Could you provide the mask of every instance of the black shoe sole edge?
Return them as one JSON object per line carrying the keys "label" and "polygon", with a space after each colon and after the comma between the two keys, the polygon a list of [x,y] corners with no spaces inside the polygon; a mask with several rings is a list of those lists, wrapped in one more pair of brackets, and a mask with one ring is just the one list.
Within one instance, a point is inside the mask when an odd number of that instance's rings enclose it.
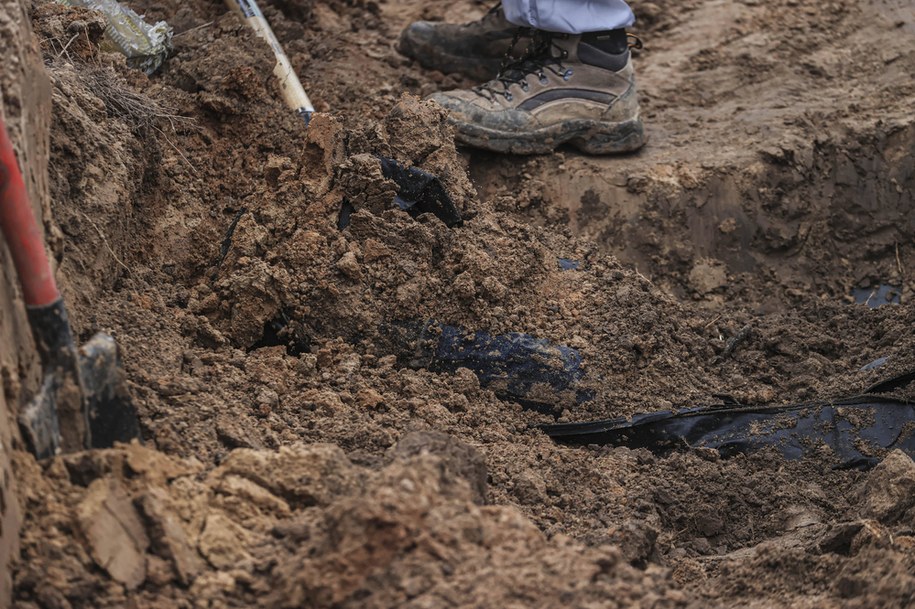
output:
{"label": "black shoe sole edge", "polygon": [[524,155],[546,154],[567,143],[587,154],[594,155],[619,154],[636,151],[645,144],[644,127],[642,121],[637,118],[617,123],[607,123],[599,121],[578,119],[524,133],[498,131],[459,121],[454,119],[450,121],[455,128],[455,140],[460,144],[501,153]]}

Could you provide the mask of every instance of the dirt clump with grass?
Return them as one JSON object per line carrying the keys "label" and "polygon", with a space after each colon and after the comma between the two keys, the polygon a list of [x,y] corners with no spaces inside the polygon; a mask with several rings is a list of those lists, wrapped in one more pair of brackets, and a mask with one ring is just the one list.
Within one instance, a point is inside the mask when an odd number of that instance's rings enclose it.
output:
{"label": "dirt clump with grass", "polygon": [[[618,159],[592,159],[565,151],[537,158],[500,157],[456,148],[442,110],[420,96],[465,81],[421,69],[392,46],[401,28],[418,17],[467,20],[488,8],[473,2],[264,2],[267,15],[319,109],[308,127],[282,104],[273,79],[271,51],[219,2],[136,1],[134,9],[175,26],[174,51],[159,74],[146,78],[99,48],[101,22],[95,13],[37,1],[30,12],[53,90],[49,180],[52,217],[46,220],[66,297],[82,338],[102,329],[117,336],[145,442],[36,461],[22,452],[15,459],[25,521],[13,600],[20,608],[109,607],[905,607],[915,601],[915,463],[902,452],[880,452],[873,470],[842,469],[824,446],[790,462],[773,449],[727,459],[702,448],[658,456],[643,449],[560,446],[537,426],[718,403],[723,393],[743,404],[788,403],[853,395],[879,380],[915,369],[911,276],[912,141],[911,83],[897,77],[915,63],[912,37],[894,36],[877,57],[852,52],[882,26],[911,33],[914,18],[902,3],[735,2],[634,3],[648,45],[637,61],[652,140],[642,153]],[[465,368],[440,373],[415,364],[416,338],[430,321],[497,335],[520,331],[577,350],[583,363],[578,395],[549,395],[546,409],[526,409]],[[379,156],[436,174],[465,220],[451,229],[431,213],[413,217],[392,204],[397,187],[380,171]],[[852,291],[892,284],[901,304],[875,308],[847,303]],[[855,98],[840,107],[827,97],[856,79]],[[879,4],[878,19],[858,32],[862,12]]]}

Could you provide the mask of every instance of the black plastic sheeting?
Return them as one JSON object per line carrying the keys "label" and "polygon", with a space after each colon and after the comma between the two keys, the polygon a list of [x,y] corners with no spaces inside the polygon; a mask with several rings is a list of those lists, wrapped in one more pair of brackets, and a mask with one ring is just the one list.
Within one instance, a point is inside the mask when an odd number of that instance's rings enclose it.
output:
{"label": "black plastic sheeting", "polygon": [[876,464],[885,450],[900,449],[915,458],[915,402],[891,397],[885,394],[910,384],[915,378],[914,372],[876,384],[861,395],[827,402],[817,402],[780,406],[748,407],[730,405],[689,409],[677,412],[663,411],[636,415],[629,419],[615,419],[593,422],[547,425],[540,428],[556,442],[583,445],[605,445],[647,449],[660,455],[681,448],[709,448],[717,450],[723,458],[774,446],[786,459],[795,460],[827,446],[834,452],[838,467],[868,467]]}
{"label": "black plastic sheeting", "polygon": [[584,401],[590,397],[575,388],[583,375],[582,360],[577,350],[526,334],[516,333],[493,335],[483,331],[472,331],[456,326],[428,322],[421,332],[410,366],[438,372],[454,372],[460,368],[467,368],[476,374],[482,386],[491,389],[500,398],[517,402],[528,408],[547,413],[554,413],[560,404]]}
{"label": "black plastic sheeting", "polygon": [[[395,182],[398,190],[393,202],[397,207],[414,217],[427,213],[433,214],[450,228],[461,225],[463,220],[458,209],[437,176],[415,167],[406,167],[394,159],[379,157],[382,173],[385,178]],[[352,205],[344,199],[338,219],[338,227],[341,231],[349,224],[350,215],[355,211]]]}

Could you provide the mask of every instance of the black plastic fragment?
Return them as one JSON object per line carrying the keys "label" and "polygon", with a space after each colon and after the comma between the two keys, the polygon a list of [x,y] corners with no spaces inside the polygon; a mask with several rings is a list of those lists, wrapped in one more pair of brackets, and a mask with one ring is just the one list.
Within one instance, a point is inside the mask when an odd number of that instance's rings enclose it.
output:
{"label": "black plastic fragment", "polygon": [[484,331],[471,331],[460,327],[429,322],[422,331],[409,365],[416,368],[426,368],[433,371],[454,373],[458,368],[467,368],[476,374],[482,386],[491,389],[501,398],[516,402],[528,408],[551,414],[568,404],[582,401],[590,397],[577,390],[577,384],[584,374],[581,357],[577,350],[521,333],[493,335]]}
{"label": "black plastic fragment", "polygon": [[414,217],[424,213],[430,213],[436,216],[449,228],[461,225],[463,221],[460,213],[438,177],[434,175],[415,167],[406,167],[394,159],[379,156],[383,176],[395,182],[398,187],[398,193],[394,201],[400,209],[406,211]]}
{"label": "black plastic fragment", "polygon": [[561,443],[584,445],[592,444],[644,448],[660,454],[683,448],[714,448],[724,457],[753,452],[766,447],[774,447],[788,460],[798,459],[827,445],[834,452],[840,467],[867,467],[876,464],[883,450],[900,449],[915,458],[915,403],[878,395],[901,387],[915,380],[915,372],[874,385],[866,394],[829,402],[817,402],[780,406],[746,407],[702,407],[675,412],[665,411],[634,415],[630,420],[623,418],[592,422],[550,425],[540,427],[548,436]]}
{"label": "black plastic fragment", "polygon": [[233,236],[239,222],[242,217],[247,210],[243,208],[236,213],[227,230],[220,246],[220,252],[216,262],[215,267],[218,269],[224,261],[231,248]]}
{"label": "black plastic fragment", "polygon": [[579,261],[572,259],[559,257],[558,262],[559,266],[562,271],[579,270],[581,264]]}
{"label": "black plastic fragment", "polygon": [[876,383],[867,388],[864,393],[866,395],[888,393],[906,387],[915,381],[915,371],[913,371],[892,377]]}
{"label": "black plastic fragment", "polygon": [[886,305],[897,305],[901,303],[901,291],[900,287],[888,284],[878,284],[871,287],[863,288],[853,288],[852,295],[856,304],[865,305],[870,308],[876,308]]}
{"label": "black plastic fragment", "polygon": [[350,218],[355,209],[355,208],[349,200],[344,198],[342,202],[337,221],[337,226],[338,230],[344,230],[350,223]]}
{"label": "black plastic fragment", "polygon": [[[414,218],[426,213],[432,214],[438,218],[449,228],[462,225],[463,219],[458,209],[437,176],[415,167],[406,167],[394,159],[378,156],[384,178],[394,181],[398,187],[393,203],[399,209],[405,211]],[[338,229],[342,230],[349,225],[351,215],[355,210],[354,206],[345,198],[342,203],[337,222]]]}

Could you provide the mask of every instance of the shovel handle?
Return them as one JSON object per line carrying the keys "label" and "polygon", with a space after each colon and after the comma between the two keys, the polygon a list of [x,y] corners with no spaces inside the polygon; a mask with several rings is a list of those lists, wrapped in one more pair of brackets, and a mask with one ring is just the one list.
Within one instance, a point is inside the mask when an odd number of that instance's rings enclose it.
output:
{"label": "shovel handle", "polygon": [[288,107],[297,113],[308,123],[314,111],[314,107],[311,102],[281,45],[259,7],[256,0],[226,0],[226,4],[240,15],[257,36],[266,42],[274,53],[276,61],[274,73],[278,81],[282,96]]}
{"label": "shovel handle", "polygon": [[43,233],[33,213],[20,169],[4,121],[0,116],[0,228],[9,248],[23,292],[25,303],[28,307],[42,307],[50,305],[59,300],[60,296],[45,248]]}

